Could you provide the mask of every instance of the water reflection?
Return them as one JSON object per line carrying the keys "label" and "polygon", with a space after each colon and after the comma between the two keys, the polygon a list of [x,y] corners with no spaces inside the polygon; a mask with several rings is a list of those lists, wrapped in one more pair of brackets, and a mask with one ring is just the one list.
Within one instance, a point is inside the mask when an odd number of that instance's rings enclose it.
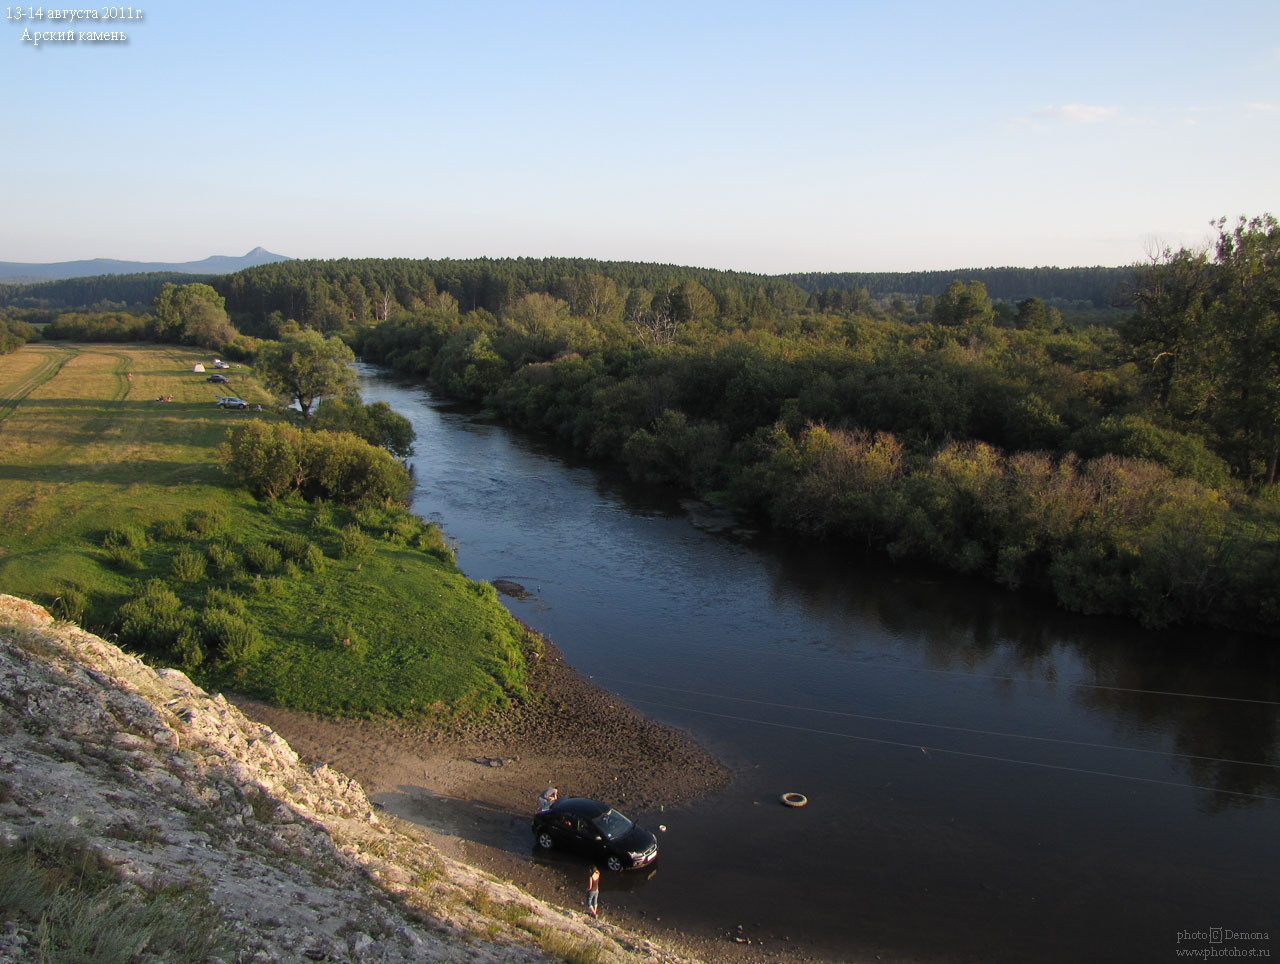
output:
{"label": "water reflection", "polygon": [[[1047,619],[1041,602],[914,567],[887,568],[880,558],[792,548],[779,540],[761,539],[755,547],[770,557],[771,602],[801,599],[805,610],[836,628],[854,619],[877,623],[899,643],[918,650],[923,667],[989,679],[997,691],[1009,694],[1021,682],[1061,683],[1078,707],[1110,717],[1117,742],[1166,745],[1177,756],[1186,782],[1220,791],[1204,798],[1207,810],[1252,806],[1280,795],[1280,654],[1259,639],[1216,631],[1207,651],[1202,631],[1146,633],[1125,622],[1055,613]],[[825,650],[859,656],[857,638],[835,631],[821,642]]]}

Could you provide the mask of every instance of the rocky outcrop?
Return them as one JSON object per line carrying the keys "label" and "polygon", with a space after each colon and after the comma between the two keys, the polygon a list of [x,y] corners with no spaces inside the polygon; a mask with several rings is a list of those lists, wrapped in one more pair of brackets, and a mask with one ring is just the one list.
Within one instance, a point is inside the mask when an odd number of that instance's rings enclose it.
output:
{"label": "rocky outcrop", "polygon": [[[327,767],[307,768],[279,735],[247,718],[220,695],[210,696],[177,670],[156,669],[70,624],[58,624],[38,605],[0,594],[0,843],[11,849],[34,833],[79,840],[115,867],[123,878],[153,890],[166,887],[203,893],[222,920],[227,962],[513,962],[558,959],[679,964],[683,959],[641,938],[541,902],[478,870],[441,858],[411,826],[376,814],[358,783]],[[19,917],[0,932],[0,962],[36,960],[37,927]]]}

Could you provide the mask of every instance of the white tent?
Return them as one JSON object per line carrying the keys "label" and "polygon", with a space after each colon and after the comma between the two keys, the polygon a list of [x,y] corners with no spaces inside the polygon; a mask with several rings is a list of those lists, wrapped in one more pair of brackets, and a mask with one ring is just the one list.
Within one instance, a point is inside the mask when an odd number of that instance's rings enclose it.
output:
{"label": "white tent", "polygon": [[203,363],[195,363],[192,370],[198,373],[203,373],[205,370]]}

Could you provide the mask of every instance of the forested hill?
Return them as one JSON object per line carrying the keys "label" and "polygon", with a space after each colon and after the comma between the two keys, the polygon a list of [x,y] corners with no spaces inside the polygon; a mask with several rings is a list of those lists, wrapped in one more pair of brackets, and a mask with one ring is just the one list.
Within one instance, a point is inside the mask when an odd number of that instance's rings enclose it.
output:
{"label": "forested hill", "polygon": [[955,280],[982,282],[991,298],[1012,302],[1034,297],[1050,302],[1090,303],[1091,308],[1104,308],[1120,303],[1134,278],[1133,267],[1096,267],[1000,267],[908,272],[813,272],[789,274],[780,276],[808,292],[856,290],[865,289],[872,298],[882,298],[894,295],[919,296],[938,296]]}
{"label": "forested hill", "polygon": [[101,275],[89,277],[30,283],[0,283],[0,307],[59,310],[105,306],[149,306],[165,283],[183,284],[206,279],[194,274],[171,272],[152,272],[148,273]]}
{"label": "forested hill", "polygon": [[[574,302],[581,281],[593,276],[609,279],[621,290],[670,290],[690,281],[728,301],[719,306],[733,313],[751,314],[753,308],[787,309],[804,306],[809,296],[790,281],[772,276],[663,264],[603,261],[581,258],[384,259],[295,260],[253,267],[212,283],[226,298],[228,310],[262,317],[274,311],[298,319],[318,317],[328,302],[340,304],[353,316],[381,317],[377,303],[380,298],[394,299],[402,305],[417,301],[431,306],[440,294],[447,293],[462,311],[484,310],[500,315],[527,293],[546,293]],[[747,309],[741,313],[735,310],[740,303]],[[367,309],[360,292],[370,300]]]}
{"label": "forested hill", "polygon": [[[696,299],[704,292],[715,300],[714,314],[739,319],[784,314],[807,306],[827,308],[833,292],[865,292],[869,298],[940,296],[953,281],[982,281],[991,299],[1013,303],[1032,297],[1063,306],[1099,310],[1118,303],[1132,281],[1133,268],[995,268],[893,273],[805,273],[776,276],[665,264],[609,261],[582,258],[282,260],[203,280],[218,288],[233,315],[250,319],[250,331],[274,312],[324,328],[341,328],[351,321],[384,320],[393,301],[398,306],[433,305],[446,293],[461,311],[485,310],[500,315],[527,293],[546,293],[563,299],[579,310],[579,296],[590,300],[593,293],[585,278],[608,278],[620,292],[684,291]],[[61,310],[102,306],[149,306],[164,282],[182,283],[198,279],[193,274],[147,273],[99,276],[28,284],[0,284],[0,307]]]}

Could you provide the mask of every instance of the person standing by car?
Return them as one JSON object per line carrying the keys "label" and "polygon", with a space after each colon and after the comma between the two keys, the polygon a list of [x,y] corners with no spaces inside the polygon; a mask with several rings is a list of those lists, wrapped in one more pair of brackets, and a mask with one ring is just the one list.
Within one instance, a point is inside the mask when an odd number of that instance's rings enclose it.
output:
{"label": "person standing by car", "polygon": [[559,797],[558,788],[549,785],[540,795],[538,805],[538,811],[544,811],[549,810]]}
{"label": "person standing by car", "polygon": [[599,868],[593,866],[589,877],[587,893],[587,903],[588,913],[594,918],[598,918],[598,908],[600,873]]}

